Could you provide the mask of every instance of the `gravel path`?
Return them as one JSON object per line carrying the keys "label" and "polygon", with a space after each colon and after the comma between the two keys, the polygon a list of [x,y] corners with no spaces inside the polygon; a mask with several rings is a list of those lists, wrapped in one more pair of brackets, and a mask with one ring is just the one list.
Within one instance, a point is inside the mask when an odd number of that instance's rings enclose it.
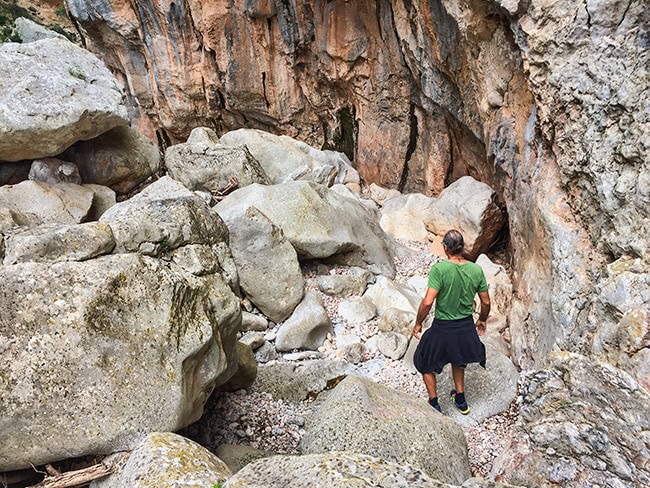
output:
{"label": "gravel path", "polygon": [[[312,413],[312,405],[309,401],[298,403],[275,400],[267,393],[255,391],[254,387],[247,390],[225,394],[212,405],[211,444],[244,444],[257,448],[285,454],[297,454],[300,441],[304,432],[305,419]],[[512,428],[518,412],[517,403],[513,403],[508,411],[485,420],[476,427],[464,426],[472,471],[475,476],[487,476],[497,455],[509,442],[512,436]],[[407,369],[401,361],[391,360],[378,353],[369,352],[358,365],[360,372],[374,381],[414,396],[426,398],[426,390],[420,376]],[[337,334],[356,334],[364,342],[378,332],[376,319],[357,326],[348,325],[338,313],[338,305],[343,299],[326,295],[318,291],[313,279],[326,271],[323,264],[312,262],[302,265],[307,287],[319,293],[327,310]],[[396,281],[405,283],[414,276],[426,277],[431,266],[437,259],[429,253],[427,244],[407,241],[398,241],[402,246],[402,251],[396,260],[397,270]],[[345,356],[336,348],[336,336],[330,335],[319,351],[326,357],[341,358]],[[344,274],[349,271],[346,267],[327,265],[327,271],[331,274]],[[277,325],[271,331],[277,331]]]}

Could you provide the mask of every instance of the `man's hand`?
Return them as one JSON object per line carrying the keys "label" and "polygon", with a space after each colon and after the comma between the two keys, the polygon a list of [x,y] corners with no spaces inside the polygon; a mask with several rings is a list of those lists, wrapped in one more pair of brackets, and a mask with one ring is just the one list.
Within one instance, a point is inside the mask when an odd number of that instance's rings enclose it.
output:
{"label": "man's hand", "polygon": [[420,335],[422,328],[422,324],[416,323],[413,329],[412,335],[417,339],[420,339]]}
{"label": "man's hand", "polygon": [[485,334],[486,330],[486,321],[484,320],[477,320],[476,322],[476,326],[477,332],[479,336],[483,336]]}

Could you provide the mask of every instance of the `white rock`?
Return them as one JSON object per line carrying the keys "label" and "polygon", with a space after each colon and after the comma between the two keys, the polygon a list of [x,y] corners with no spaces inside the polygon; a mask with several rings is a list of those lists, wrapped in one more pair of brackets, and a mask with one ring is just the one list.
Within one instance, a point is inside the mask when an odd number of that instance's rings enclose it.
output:
{"label": "white rock", "polygon": [[372,183],[369,188],[370,194],[371,199],[379,206],[383,206],[385,202],[393,198],[400,196],[401,194],[398,190],[394,189],[387,189],[380,186],[374,183]]}
{"label": "white rock", "polygon": [[406,195],[401,195],[386,201],[381,210],[381,215],[380,224],[383,230],[390,235],[396,238],[415,241],[426,242],[428,234],[424,221],[430,214],[434,199],[421,194],[410,194]]}
{"label": "white rock", "polygon": [[507,316],[509,312],[513,294],[513,289],[511,281],[504,267],[493,263],[490,260],[486,255],[482,254],[476,259],[476,264],[480,265],[484,272],[488,285],[491,302],[491,315],[496,315]]}
{"label": "white rock", "polygon": [[327,334],[332,331],[331,323],[326,311],[319,296],[314,292],[308,291],[301,302],[290,317],[281,325],[278,331],[275,344],[278,351],[290,351],[294,349],[304,349],[317,350],[323,343]]}
{"label": "white rock", "polygon": [[381,354],[392,359],[397,360],[401,359],[406,352],[408,345],[408,337],[402,334],[393,332],[389,332],[385,333],[378,334],[377,344],[377,348]]}
{"label": "white rock", "polygon": [[380,316],[388,310],[392,308],[412,313],[416,313],[422,299],[412,287],[398,283],[384,276],[378,276],[375,284],[368,287],[367,291],[363,296],[371,300],[376,307]]}

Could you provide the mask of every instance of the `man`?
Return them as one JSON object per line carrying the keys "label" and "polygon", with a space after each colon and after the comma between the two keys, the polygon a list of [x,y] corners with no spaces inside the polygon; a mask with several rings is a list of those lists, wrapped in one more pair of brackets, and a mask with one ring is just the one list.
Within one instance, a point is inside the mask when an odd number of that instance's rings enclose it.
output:
{"label": "man", "polygon": [[[466,415],[471,411],[465,398],[464,379],[464,369],[468,363],[478,363],[485,368],[485,347],[478,337],[486,332],[486,321],[490,311],[490,301],[486,279],[481,267],[463,258],[464,238],[458,230],[449,230],[443,238],[443,247],[448,259],[432,266],[429,276],[427,292],[419,307],[415,325],[413,331],[413,336],[419,339],[422,328],[422,323],[429,313],[434,301],[436,301],[435,318],[431,326],[424,334],[414,354],[414,363],[416,368],[423,376],[429,397],[429,405],[441,412],[437,394],[435,374],[440,374],[446,364],[451,363],[452,375],[455,387],[451,392],[452,400],[461,413]],[[475,294],[479,294],[481,304],[480,315],[475,325],[472,317]]]}

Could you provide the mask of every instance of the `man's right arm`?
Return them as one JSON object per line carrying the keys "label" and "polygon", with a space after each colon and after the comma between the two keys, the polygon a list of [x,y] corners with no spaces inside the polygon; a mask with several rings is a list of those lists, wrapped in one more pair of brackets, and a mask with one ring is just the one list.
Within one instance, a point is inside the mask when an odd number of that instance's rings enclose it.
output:
{"label": "man's right arm", "polygon": [[478,335],[483,335],[486,331],[486,322],[489,315],[491,306],[490,302],[489,291],[479,292],[479,297],[481,304],[479,318],[476,323]]}

